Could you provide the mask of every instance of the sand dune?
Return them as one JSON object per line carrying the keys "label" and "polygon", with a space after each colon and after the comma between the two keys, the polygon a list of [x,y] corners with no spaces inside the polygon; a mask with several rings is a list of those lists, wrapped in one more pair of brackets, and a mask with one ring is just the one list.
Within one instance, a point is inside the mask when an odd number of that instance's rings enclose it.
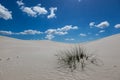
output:
{"label": "sand dune", "polygon": [[59,50],[63,50],[67,48],[70,48],[75,45],[73,44],[67,44],[56,42],[45,40],[40,41],[36,41],[20,40],[6,37],[0,36],[0,80],[120,80],[120,34],[116,34],[118,35],[115,35],[98,40],[87,43],[82,44],[82,46],[84,46],[88,52],[93,53],[100,59],[103,64],[104,65],[98,66],[90,66],[86,71],[82,72],[78,71],[79,72],[69,73],[64,73],[57,70],[57,59],[55,55]]}

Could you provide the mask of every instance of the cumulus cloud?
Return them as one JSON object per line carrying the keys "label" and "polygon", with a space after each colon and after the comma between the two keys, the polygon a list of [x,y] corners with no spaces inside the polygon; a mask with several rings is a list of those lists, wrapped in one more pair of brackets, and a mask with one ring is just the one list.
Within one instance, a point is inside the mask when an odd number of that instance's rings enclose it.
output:
{"label": "cumulus cloud", "polygon": [[83,33],[80,33],[80,36],[84,37],[88,35],[85,34]]}
{"label": "cumulus cloud", "polygon": [[[49,34],[47,36],[50,35],[51,37],[52,35],[65,35],[68,34],[68,32],[69,30],[77,30],[78,28],[77,26],[67,25],[61,28],[57,28],[57,29],[49,29],[45,31],[46,34]],[[55,37],[50,38],[51,39]],[[48,38],[49,39],[49,38]]]}
{"label": "cumulus cloud", "polygon": [[37,15],[36,16],[37,13],[33,11],[31,7],[21,7],[21,10],[29,15],[29,16],[36,17]]}
{"label": "cumulus cloud", "polygon": [[100,30],[99,33],[101,33],[105,32],[105,30]]}
{"label": "cumulus cloud", "polygon": [[15,32],[17,33],[10,31],[0,31],[0,34],[7,35],[31,35],[40,34],[44,33],[36,30],[34,30],[28,29],[30,30],[25,30],[22,32]]}
{"label": "cumulus cloud", "polygon": [[56,29],[59,31],[65,31],[78,29],[78,27],[77,26],[67,25],[61,28]]}
{"label": "cumulus cloud", "polygon": [[103,29],[104,28],[108,27],[110,25],[108,21],[104,21],[100,23],[96,25],[95,26],[95,22],[93,22],[89,23],[90,28],[91,27],[95,27]]}
{"label": "cumulus cloud", "polygon": [[117,29],[120,28],[120,24],[116,24],[114,27]]}
{"label": "cumulus cloud", "polygon": [[108,21],[104,21],[99,24],[95,26],[97,27],[100,28],[102,28],[102,29],[109,26],[110,25]]}
{"label": "cumulus cloud", "polygon": [[95,22],[90,22],[89,24],[90,28],[94,27],[95,26]]}
{"label": "cumulus cloud", "polygon": [[57,10],[57,7],[51,7],[50,9],[49,7],[50,13],[47,17],[49,18],[47,19],[54,18],[56,17],[55,11]]}
{"label": "cumulus cloud", "polygon": [[6,20],[11,19],[12,19],[12,12],[10,11],[2,5],[0,3],[0,18],[2,18]]}
{"label": "cumulus cloud", "polygon": [[65,35],[69,33],[67,32],[59,32],[59,31],[54,34],[59,35]]}
{"label": "cumulus cloud", "polygon": [[64,35],[68,33],[67,31],[71,30],[75,30],[79,28],[77,26],[67,25],[61,28],[53,29],[49,29],[46,31],[44,32],[48,34],[53,34]]}
{"label": "cumulus cloud", "polygon": [[48,34],[48,36],[47,34],[45,38],[49,40],[54,39],[52,38],[56,37],[51,34]]}
{"label": "cumulus cloud", "polygon": [[41,5],[38,5],[33,7],[33,11],[37,13],[39,15],[43,14],[47,14],[49,12],[44,8],[46,7],[41,7]]}
{"label": "cumulus cloud", "polygon": [[64,40],[69,41],[74,41],[76,39],[72,38],[67,38]]}
{"label": "cumulus cloud", "polygon": [[21,7],[19,8],[25,13],[29,15],[29,16],[36,17],[40,15],[44,15],[48,13],[48,11],[44,8],[46,7],[41,7],[41,4],[39,4],[35,6],[30,7],[26,7],[22,1],[18,1],[15,3],[19,4],[17,5]]}
{"label": "cumulus cloud", "polygon": [[49,30],[45,31],[45,33],[50,34],[55,34],[56,33],[56,29],[47,29]]}
{"label": "cumulus cloud", "polygon": [[0,34],[6,35],[10,35],[15,34],[13,32],[9,31],[4,31],[2,30],[1,29]]}
{"label": "cumulus cloud", "polygon": [[25,4],[21,1],[23,0],[19,1],[16,1],[16,3],[20,6],[24,5]]}
{"label": "cumulus cloud", "polygon": [[22,32],[16,33],[18,34],[29,35],[42,34],[42,32],[35,30],[34,30],[28,29],[30,30],[25,30]]}

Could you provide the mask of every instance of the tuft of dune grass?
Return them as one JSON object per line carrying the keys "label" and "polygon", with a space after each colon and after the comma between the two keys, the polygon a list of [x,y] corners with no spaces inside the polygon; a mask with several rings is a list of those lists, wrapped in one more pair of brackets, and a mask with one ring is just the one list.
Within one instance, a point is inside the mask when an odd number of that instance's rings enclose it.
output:
{"label": "tuft of dune grass", "polygon": [[70,69],[71,73],[72,72],[78,68],[81,68],[83,71],[89,63],[90,64],[98,65],[98,61],[96,57],[92,54],[89,54],[86,49],[82,47],[79,45],[76,46],[70,49],[62,50],[64,51],[58,51],[60,52],[56,55],[58,59],[59,68]]}

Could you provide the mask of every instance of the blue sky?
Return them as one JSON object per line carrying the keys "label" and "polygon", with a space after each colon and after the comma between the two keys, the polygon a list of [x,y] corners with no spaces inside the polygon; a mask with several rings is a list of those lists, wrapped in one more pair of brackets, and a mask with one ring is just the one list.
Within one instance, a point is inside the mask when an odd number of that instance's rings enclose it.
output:
{"label": "blue sky", "polygon": [[109,36],[111,35],[120,33],[120,0],[0,0],[0,35],[5,36],[13,37],[15,38],[27,40],[49,40],[65,42],[82,42],[94,40]]}

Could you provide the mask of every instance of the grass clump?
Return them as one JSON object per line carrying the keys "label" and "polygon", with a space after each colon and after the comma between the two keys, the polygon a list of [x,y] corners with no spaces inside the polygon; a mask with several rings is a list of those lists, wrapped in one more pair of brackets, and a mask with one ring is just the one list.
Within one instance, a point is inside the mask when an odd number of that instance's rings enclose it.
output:
{"label": "grass clump", "polygon": [[84,70],[87,64],[92,64],[97,65],[98,64],[97,59],[98,58],[93,57],[95,56],[91,54],[87,54],[89,53],[82,47],[78,45],[79,46],[76,46],[69,50],[69,49],[61,51],[57,54],[58,62],[60,66],[59,67],[59,68],[63,67],[61,68],[66,68],[71,70],[71,72],[72,72],[78,68],[79,67],[83,70]]}

